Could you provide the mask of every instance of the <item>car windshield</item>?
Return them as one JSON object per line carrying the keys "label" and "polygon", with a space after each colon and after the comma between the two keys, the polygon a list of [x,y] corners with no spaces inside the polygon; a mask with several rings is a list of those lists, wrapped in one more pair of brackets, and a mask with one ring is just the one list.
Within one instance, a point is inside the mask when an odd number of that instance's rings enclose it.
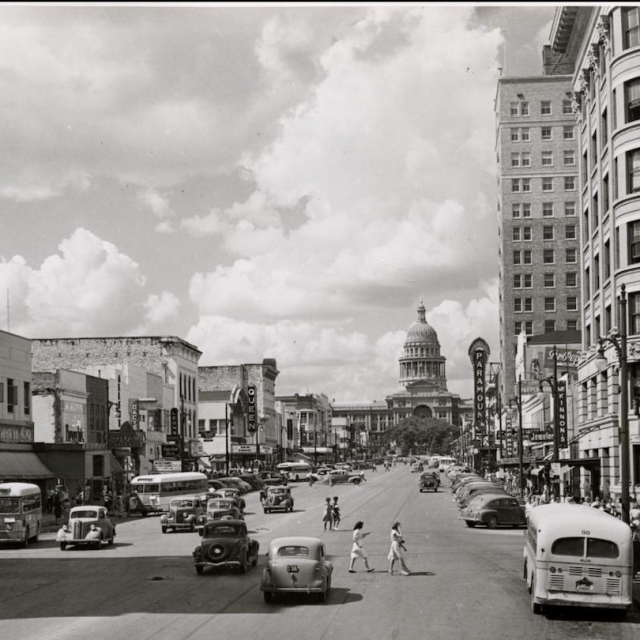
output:
{"label": "car windshield", "polygon": [[281,557],[307,557],[310,555],[309,548],[304,546],[290,545],[281,547],[277,551],[277,555]]}
{"label": "car windshield", "polygon": [[94,510],[89,510],[85,509],[83,510],[72,511],[70,515],[70,519],[87,518],[98,518],[98,512]]}
{"label": "car windshield", "polygon": [[287,492],[287,490],[283,489],[275,489],[277,490],[273,490],[269,491],[270,494],[275,495],[285,495]]}
{"label": "car windshield", "polygon": [[194,504],[193,500],[180,499],[176,499],[171,501],[171,506],[177,508],[191,508],[195,505]]}
{"label": "car windshield", "polygon": [[226,500],[210,500],[207,505],[207,509],[229,509],[233,507],[232,503]]}
{"label": "car windshield", "polygon": [[20,512],[20,498],[13,498],[5,497],[0,499],[0,513],[8,514]]}
{"label": "car windshield", "polygon": [[225,525],[210,525],[205,528],[204,535],[206,537],[237,537],[244,534],[243,526],[235,525],[223,524]]}

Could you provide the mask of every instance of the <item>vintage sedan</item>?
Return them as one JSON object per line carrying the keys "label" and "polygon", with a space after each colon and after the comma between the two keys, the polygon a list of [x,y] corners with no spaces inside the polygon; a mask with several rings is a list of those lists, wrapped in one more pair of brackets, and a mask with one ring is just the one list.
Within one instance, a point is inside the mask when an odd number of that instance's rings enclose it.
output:
{"label": "vintage sedan", "polygon": [[84,545],[98,550],[104,542],[113,546],[116,533],[115,526],[108,517],[106,508],[102,506],[93,506],[87,505],[74,507],[70,511],[69,521],[60,528],[57,534],[56,540],[59,544],[61,550],[65,550],[70,545]]}
{"label": "vintage sedan", "polygon": [[244,519],[234,499],[219,498],[208,499],[206,513],[198,517],[196,525],[199,530],[208,522],[214,520],[242,520]]}
{"label": "vintage sedan", "polygon": [[293,593],[306,594],[316,594],[321,602],[325,602],[331,588],[333,565],[327,558],[326,551],[321,539],[309,537],[284,537],[272,540],[269,546],[267,565],[263,572],[260,586],[265,602],[271,603],[276,595]]}
{"label": "vintage sedan", "polygon": [[234,488],[223,488],[207,494],[207,498],[218,498],[235,499],[238,507],[242,513],[244,513],[246,505],[245,499],[241,496],[239,490]]}
{"label": "vintage sedan", "polygon": [[207,567],[233,566],[238,568],[241,573],[245,573],[250,566],[256,566],[258,560],[259,542],[250,538],[247,531],[246,523],[242,520],[218,520],[207,522],[201,530],[202,541],[193,552],[194,565],[198,575],[202,575]]}
{"label": "vintage sedan", "polygon": [[170,530],[180,530],[195,531],[198,518],[205,513],[205,506],[199,498],[176,498],[170,501],[168,512],[160,517],[161,528],[163,535]]}
{"label": "vintage sedan", "polygon": [[436,473],[432,472],[423,472],[420,476],[418,485],[419,485],[419,492],[428,491],[432,491],[437,492],[439,484],[439,477]]}
{"label": "vintage sedan", "polygon": [[471,500],[467,507],[461,510],[461,518],[465,520],[467,526],[472,528],[478,525],[484,525],[492,529],[498,526],[509,526],[514,527],[527,525],[526,511],[514,496],[495,493],[496,494],[483,494]]}
{"label": "vintage sedan", "polygon": [[264,513],[270,513],[273,511],[293,511],[294,505],[294,501],[291,492],[291,488],[283,486],[271,486],[267,488],[265,499],[263,501],[263,509]]}

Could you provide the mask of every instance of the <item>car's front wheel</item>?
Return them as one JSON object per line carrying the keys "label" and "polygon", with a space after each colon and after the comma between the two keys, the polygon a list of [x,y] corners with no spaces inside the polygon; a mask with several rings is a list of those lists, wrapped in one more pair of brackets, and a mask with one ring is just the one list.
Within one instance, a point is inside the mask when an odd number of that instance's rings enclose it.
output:
{"label": "car's front wheel", "polygon": [[66,550],[67,544],[66,542],[60,542],[60,550],[62,551]]}
{"label": "car's front wheel", "polygon": [[466,521],[466,525],[470,528],[474,528],[476,525],[476,523],[472,521]]}
{"label": "car's front wheel", "polygon": [[169,529],[165,526],[162,526],[161,529],[163,534],[166,534],[168,530]]}
{"label": "car's front wheel", "polygon": [[263,596],[265,603],[272,603],[274,598],[273,593],[268,591],[263,591]]}
{"label": "car's front wheel", "polygon": [[245,551],[240,554],[239,561],[240,563],[239,568],[239,572],[242,574],[246,574],[248,569],[248,563],[246,551]]}
{"label": "car's front wheel", "polygon": [[199,575],[203,575],[204,569],[205,568],[201,565],[195,565],[195,569],[197,574]]}

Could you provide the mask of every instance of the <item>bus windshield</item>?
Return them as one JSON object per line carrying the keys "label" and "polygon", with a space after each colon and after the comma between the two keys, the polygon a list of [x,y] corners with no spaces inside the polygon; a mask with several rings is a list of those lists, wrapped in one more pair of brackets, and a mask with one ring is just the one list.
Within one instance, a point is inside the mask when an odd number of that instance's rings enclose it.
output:
{"label": "bus windshield", "polygon": [[7,514],[20,513],[20,498],[14,497],[15,498],[2,497],[0,500],[0,513]]}

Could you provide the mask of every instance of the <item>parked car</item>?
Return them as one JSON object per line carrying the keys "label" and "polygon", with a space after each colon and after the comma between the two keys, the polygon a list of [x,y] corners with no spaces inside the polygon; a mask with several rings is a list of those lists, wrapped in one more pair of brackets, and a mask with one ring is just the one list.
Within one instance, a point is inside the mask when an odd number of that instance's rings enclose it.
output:
{"label": "parked car", "polygon": [[237,567],[241,573],[245,573],[250,566],[256,566],[259,552],[259,543],[248,535],[246,524],[243,520],[219,520],[207,522],[201,529],[202,540],[192,553],[195,569],[198,575],[202,575],[207,567],[233,566]]}
{"label": "parked car", "polygon": [[515,497],[508,495],[486,493],[472,500],[461,512],[461,518],[465,520],[467,526],[472,528],[479,524],[485,525],[489,528],[495,528],[500,525],[513,526],[527,526],[526,510],[520,505]]}
{"label": "parked car", "polygon": [[506,491],[494,485],[489,484],[485,486],[475,486],[465,493],[465,495],[457,499],[459,509],[466,508],[475,495],[488,494],[499,494],[510,495]]}
{"label": "parked car", "polygon": [[419,482],[419,491],[421,492],[430,490],[436,492],[438,491],[439,481],[439,477],[433,472],[424,472],[420,475]]}
{"label": "parked car", "polygon": [[175,498],[169,502],[168,512],[161,515],[160,519],[162,534],[166,533],[170,530],[182,530],[195,531],[198,518],[205,513],[206,505],[198,498]]}
{"label": "parked car", "polygon": [[272,540],[269,546],[267,565],[263,572],[260,586],[266,603],[271,603],[276,595],[293,593],[308,594],[316,594],[321,602],[325,601],[331,589],[333,566],[327,558],[323,542],[319,538],[305,537],[285,537]]}
{"label": "parked car", "polygon": [[273,511],[293,511],[294,503],[290,488],[285,486],[269,486],[267,488],[265,500],[263,502],[263,507],[264,513],[270,513]]}
{"label": "parked car", "polygon": [[246,505],[245,499],[241,496],[239,490],[234,488],[222,488],[224,489],[219,489],[212,493],[207,495],[209,499],[217,498],[224,498],[235,499],[240,512],[244,514],[245,509]]}
{"label": "parked car", "polygon": [[104,542],[113,546],[116,534],[115,526],[108,517],[106,508],[102,506],[93,506],[87,505],[74,507],[70,510],[69,521],[58,530],[56,540],[59,544],[61,550],[65,550],[68,545],[85,545],[98,550]]}
{"label": "parked car", "polygon": [[208,521],[225,519],[226,520],[244,520],[243,516],[239,509],[235,500],[227,498],[212,498],[207,501],[207,505],[206,512],[198,518],[196,526],[200,530]]}

